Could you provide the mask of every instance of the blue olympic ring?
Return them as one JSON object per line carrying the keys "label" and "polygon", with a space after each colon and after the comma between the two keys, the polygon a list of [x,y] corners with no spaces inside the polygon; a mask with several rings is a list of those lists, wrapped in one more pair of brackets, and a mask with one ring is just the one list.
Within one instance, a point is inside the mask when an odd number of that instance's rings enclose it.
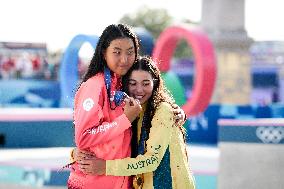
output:
{"label": "blue olympic ring", "polygon": [[89,42],[95,50],[99,37],[98,36],[84,35],[81,34],[74,37],[69,44],[64,53],[62,61],[60,65],[60,77],[61,99],[61,107],[73,107],[74,93],[75,95],[76,86],[78,82],[78,62],[79,56],[78,54],[80,49],[85,42]]}

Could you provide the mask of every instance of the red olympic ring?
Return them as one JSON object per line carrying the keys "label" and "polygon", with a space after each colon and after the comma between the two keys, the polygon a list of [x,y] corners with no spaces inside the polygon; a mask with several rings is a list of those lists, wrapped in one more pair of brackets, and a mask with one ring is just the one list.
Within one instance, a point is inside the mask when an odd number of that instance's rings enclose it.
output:
{"label": "red olympic ring", "polygon": [[161,62],[159,65],[159,69],[163,72],[167,72],[170,67],[171,56],[172,57],[178,41],[183,38],[187,41],[188,45],[192,47],[193,52],[195,60],[196,78],[194,79],[194,83],[191,97],[187,99],[186,103],[182,107],[188,117],[196,115],[204,111],[207,107],[210,102],[211,97],[213,93],[215,84],[216,76],[216,62],[214,50],[212,44],[204,32],[196,28],[190,28],[183,26],[173,26],[164,30],[161,34],[157,40],[152,54],[153,58]]}

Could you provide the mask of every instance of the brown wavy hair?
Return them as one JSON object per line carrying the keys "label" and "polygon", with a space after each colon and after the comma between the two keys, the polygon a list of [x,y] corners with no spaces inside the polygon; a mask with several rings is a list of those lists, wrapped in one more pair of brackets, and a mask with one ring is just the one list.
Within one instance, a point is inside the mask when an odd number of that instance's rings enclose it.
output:
{"label": "brown wavy hair", "polygon": [[[153,79],[154,83],[152,94],[150,98],[148,99],[147,104],[146,111],[145,109],[142,126],[146,128],[147,136],[147,140],[149,136],[151,126],[151,122],[155,113],[155,112],[159,106],[162,102],[166,102],[170,104],[172,106],[175,102],[172,96],[164,84],[164,82],[161,76],[161,74],[154,60],[147,56],[141,56],[143,57],[138,57],[137,61],[135,63],[130,69],[127,73],[122,79],[123,89],[128,95],[129,93],[128,89],[129,79],[133,71],[138,70],[146,71],[146,72],[150,73]],[[132,157],[136,157],[137,155],[137,137],[132,137]],[[132,123],[132,126],[133,136],[137,136],[137,120]]]}

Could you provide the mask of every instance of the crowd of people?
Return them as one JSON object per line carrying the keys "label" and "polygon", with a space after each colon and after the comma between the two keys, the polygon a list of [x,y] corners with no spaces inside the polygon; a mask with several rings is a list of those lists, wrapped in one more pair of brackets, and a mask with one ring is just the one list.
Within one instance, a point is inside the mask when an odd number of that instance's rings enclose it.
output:
{"label": "crowd of people", "polygon": [[56,80],[58,73],[58,68],[60,61],[57,57],[59,55],[53,54],[49,55],[43,54],[36,52],[22,51],[16,52],[4,53],[0,53],[0,79],[36,79],[43,80],[41,79],[50,80]]}

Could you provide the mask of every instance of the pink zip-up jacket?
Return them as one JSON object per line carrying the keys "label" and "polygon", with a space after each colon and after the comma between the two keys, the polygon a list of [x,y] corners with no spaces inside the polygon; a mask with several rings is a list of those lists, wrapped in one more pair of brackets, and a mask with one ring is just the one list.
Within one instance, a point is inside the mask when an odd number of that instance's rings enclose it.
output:
{"label": "pink zip-up jacket", "polygon": [[[106,88],[103,74],[99,73],[94,76],[83,83],[81,85],[75,96],[74,107],[75,140],[76,146],[80,149],[89,150],[98,157],[107,160],[122,159],[131,155],[131,124],[123,111],[122,106],[117,107],[113,110],[111,110]],[[68,182],[68,188],[73,189],[129,189],[131,185],[130,177],[124,176],[98,176],[86,175],[81,172],[78,167],[78,164],[75,163],[72,167]],[[111,83],[111,91],[117,90],[117,87],[121,85],[119,77],[112,76]]]}

